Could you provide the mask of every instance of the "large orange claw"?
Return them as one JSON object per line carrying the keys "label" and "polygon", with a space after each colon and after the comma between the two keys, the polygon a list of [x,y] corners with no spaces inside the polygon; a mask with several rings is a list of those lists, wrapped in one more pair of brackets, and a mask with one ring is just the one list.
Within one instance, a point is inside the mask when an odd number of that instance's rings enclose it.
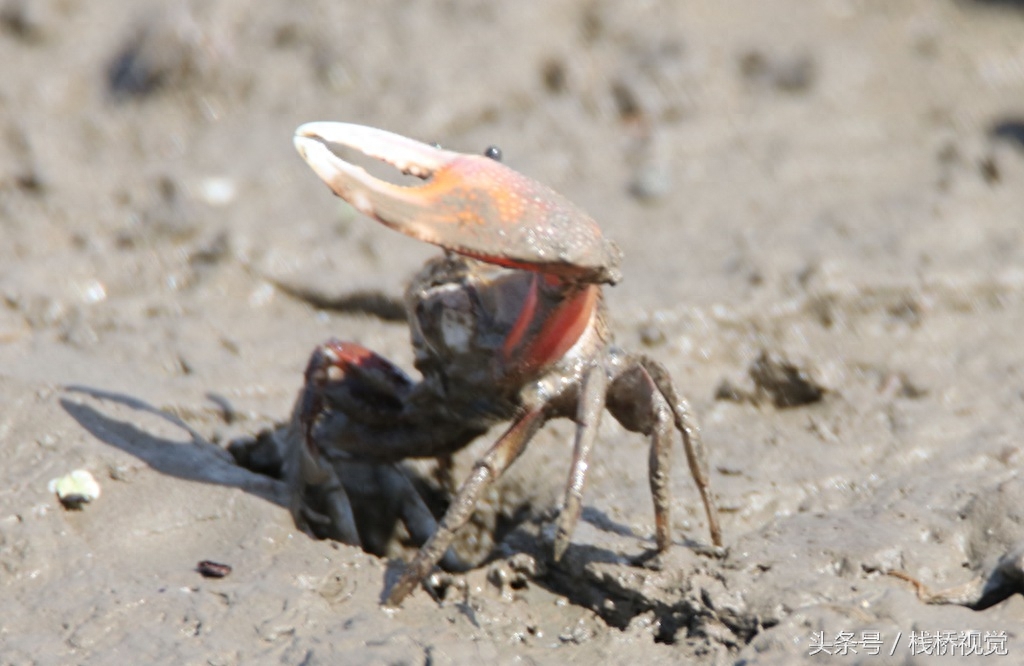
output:
{"label": "large orange claw", "polygon": [[[353,124],[330,122],[310,122],[298,128],[293,139],[298,152],[335,193],[358,210],[407,235],[489,263],[551,274],[570,282],[615,284],[620,278],[618,248],[603,237],[596,222],[562,195],[490,158],[447,151],[390,132]],[[349,147],[426,181],[420,186],[405,187],[381,180],[334,154],[327,144]]]}

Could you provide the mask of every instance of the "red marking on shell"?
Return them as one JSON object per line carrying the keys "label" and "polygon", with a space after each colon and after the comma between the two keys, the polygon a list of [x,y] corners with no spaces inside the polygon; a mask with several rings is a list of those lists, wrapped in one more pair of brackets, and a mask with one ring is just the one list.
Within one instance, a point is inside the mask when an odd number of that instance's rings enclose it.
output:
{"label": "red marking on shell", "polygon": [[581,337],[590,321],[596,307],[600,290],[597,285],[589,285],[567,297],[554,311],[550,313],[535,336],[527,342],[526,348],[515,355],[519,357],[517,363],[523,371],[532,372],[543,368],[563,357]]}
{"label": "red marking on shell", "polygon": [[523,337],[534,318],[538,300],[538,287],[536,273],[531,280],[529,289],[520,312],[515,323],[507,336],[503,346],[503,355],[506,363],[521,342]]}

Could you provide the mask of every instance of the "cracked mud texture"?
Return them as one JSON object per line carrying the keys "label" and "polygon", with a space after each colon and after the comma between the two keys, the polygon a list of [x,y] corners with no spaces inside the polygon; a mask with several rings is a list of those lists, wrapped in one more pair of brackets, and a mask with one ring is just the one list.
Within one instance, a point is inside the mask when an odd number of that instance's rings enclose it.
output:
{"label": "cracked mud texture", "polygon": [[[131,6],[109,0],[2,0],[0,18],[0,663],[588,663],[932,663],[953,658],[910,654],[910,632],[1004,632],[1010,661],[1024,660],[1020,551],[1024,536],[1021,374],[1024,370],[1024,50],[1024,11],[1013,2],[875,1],[436,3],[165,3]],[[508,164],[550,185],[592,213],[624,251],[624,283],[607,291],[614,332],[625,347],[643,349],[667,365],[702,419],[729,550],[723,559],[701,554],[707,528],[680,453],[674,470],[674,549],[659,561],[644,559],[654,533],[644,442],[604,419],[580,525],[564,561],[553,564],[545,536],[568,469],[572,425],[552,423],[514,467],[480,525],[505,522],[490,561],[449,583],[443,606],[419,589],[397,613],[378,607],[401,562],[315,539],[295,530],[279,482],[236,465],[226,446],[287,418],[309,351],[330,335],[355,340],[410,368],[407,332],[393,312],[405,280],[435,251],[358,216],[330,195],[292,150],[291,131],[311,119],[366,123],[470,153],[500,145]],[[81,467],[99,479],[103,495],[78,511],[66,511],[47,489],[48,481]],[[815,631],[831,642],[840,632],[879,632],[880,656],[810,656]],[[205,559],[231,566],[230,576],[206,580],[195,569]],[[487,438],[457,461],[464,471]]]}

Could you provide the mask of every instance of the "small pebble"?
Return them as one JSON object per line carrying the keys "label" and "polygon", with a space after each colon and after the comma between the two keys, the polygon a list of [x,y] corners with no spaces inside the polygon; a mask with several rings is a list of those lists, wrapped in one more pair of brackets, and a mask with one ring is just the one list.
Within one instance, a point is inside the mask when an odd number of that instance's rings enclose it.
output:
{"label": "small pebble", "polygon": [[219,579],[228,576],[232,571],[232,566],[207,560],[198,562],[196,569],[204,578],[212,578]]}
{"label": "small pebble", "polygon": [[88,470],[76,470],[64,476],[51,480],[48,485],[48,490],[56,494],[63,506],[67,509],[81,509],[83,505],[97,499],[101,493],[100,486]]}

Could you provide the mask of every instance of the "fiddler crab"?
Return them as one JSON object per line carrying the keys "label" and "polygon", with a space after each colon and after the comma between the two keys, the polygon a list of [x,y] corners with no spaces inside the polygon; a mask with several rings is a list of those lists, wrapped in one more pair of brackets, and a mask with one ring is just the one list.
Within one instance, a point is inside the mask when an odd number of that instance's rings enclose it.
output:
{"label": "fiddler crab", "polygon": [[[335,540],[360,543],[350,495],[360,490],[346,485],[353,468],[372,468],[377,482],[392,491],[400,503],[399,514],[413,539],[425,543],[386,596],[387,605],[398,606],[446,555],[457,530],[470,519],[480,498],[521,454],[548,419],[563,417],[576,421],[574,449],[564,498],[555,528],[554,560],[563,556],[579,518],[590,457],[605,407],[627,429],[650,437],[649,476],[653,499],[658,553],[670,547],[670,474],[673,428],[680,431],[689,467],[703,501],[714,546],[722,543],[717,511],[710,489],[706,455],[693,414],[662,364],[644,355],[629,354],[612,344],[601,287],[619,282],[620,250],[603,236],[595,221],[561,195],[500,163],[493,155],[459,154],[375,128],[335,122],[315,122],[299,126],[293,139],[298,152],[334,193],[366,215],[409,236],[444,248],[444,255],[428,262],[413,279],[404,296],[419,382],[388,361],[356,343],[331,340],[317,348],[310,358],[291,424],[299,443],[292,447],[288,475],[297,519],[320,523]],[[439,524],[396,463],[411,458],[447,458],[502,421],[511,424],[475,464]],[[381,180],[330,150],[332,145],[354,150],[425,181],[410,188]]]}

